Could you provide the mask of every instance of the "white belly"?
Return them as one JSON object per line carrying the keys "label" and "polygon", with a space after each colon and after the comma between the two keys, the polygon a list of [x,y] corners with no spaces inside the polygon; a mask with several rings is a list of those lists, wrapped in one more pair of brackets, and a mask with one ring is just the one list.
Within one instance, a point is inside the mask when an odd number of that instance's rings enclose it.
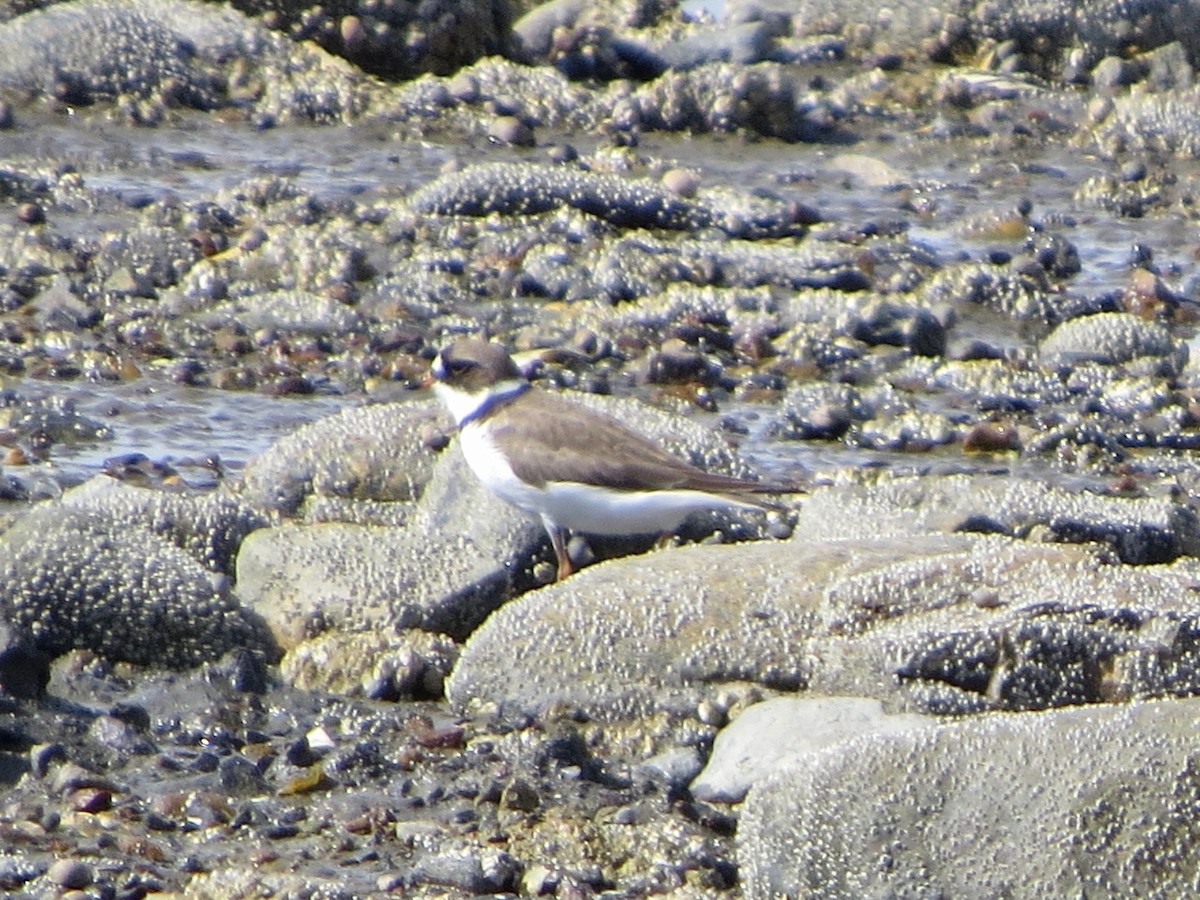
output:
{"label": "white belly", "polygon": [[757,508],[753,504],[692,490],[650,491],[616,491],[576,482],[550,482],[540,489],[517,478],[484,429],[471,422],[460,432],[460,445],[468,463],[482,483],[496,494],[531,515],[539,516],[553,524],[572,531],[600,535],[650,534],[675,531],[688,515],[697,511],[721,508]]}

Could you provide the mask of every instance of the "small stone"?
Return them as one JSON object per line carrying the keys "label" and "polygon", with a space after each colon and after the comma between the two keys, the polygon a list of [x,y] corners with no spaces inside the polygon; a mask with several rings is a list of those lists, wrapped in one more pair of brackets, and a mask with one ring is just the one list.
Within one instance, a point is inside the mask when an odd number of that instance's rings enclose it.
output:
{"label": "small stone", "polygon": [[260,793],[266,790],[266,782],[256,765],[244,756],[235,754],[219,760],[218,775],[221,788],[232,794],[251,794]]}
{"label": "small stone", "polygon": [[493,120],[488,129],[488,138],[497,142],[514,146],[531,147],[537,145],[533,130],[527,123],[515,116],[500,116]]}
{"label": "small stone", "polygon": [[156,812],[152,811],[145,816],[144,823],[149,830],[156,831],[172,831],[176,830],[177,826],[176,822]]}
{"label": "small stone", "polygon": [[658,754],[645,760],[637,766],[638,772],[645,776],[665,782],[670,785],[688,785],[701,771],[704,763],[698,751],[691,747],[678,747]]}
{"label": "small stone", "polygon": [[663,186],[669,191],[681,197],[694,197],[702,181],[700,173],[691,169],[673,168],[666,171],[661,178]]}
{"label": "small stone", "polygon": [[88,736],[103,746],[125,749],[132,747],[137,739],[137,732],[130,724],[112,716],[102,715],[95,718],[88,730]]}
{"label": "small stone", "polygon": [[313,765],[296,776],[287,780],[278,790],[279,796],[287,796],[306,793],[329,786],[329,782],[321,766]]}
{"label": "small stone", "polygon": [[1121,168],[1120,173],[1121,180],[1127,182],[1138,182],[1143,180],[1147,177],[1148,171],[1146,163],[1140,159],[1127,161]]}
{"label": "small stone", "polygon": [[717,703],[707,699],[701,701],[697,707],[697,717],[702,723],[714,726],[719,727],[725,724],[727,720],[727,711]]}
{"label": "small stone", "polygon": [[314,752],[322,754],[336,748],[336,743],[324,727],[318,726],[309,731],[305,736],[309,748]]}
{"label": "small stone", "polygon": [[82,889],[92,883],[92,872],[89,866],[80,861],[71,859],[60,859],[53,863],[47,871],[47,877],[54,883],[68,889],[77,890]]}
{"label": "small stone", "polygon": [[1010,425],[1000,423],[984,422],[973,425],[962,438],[962,445],[965,452],[1002,452],[1020,449],[1020,442],[1017,430]]}
{"label": "small stone", "polygon": [[106,789],[112,790],[114,786],[101,776],[95,774],[72,762],[66,762],[55,771],[51,786],[51,791],[64,793],[86,787]]}
{"label": "small stone", "polygon": [[262,246],[268,239],[268,234],[266,230],[260,226],[256,226],[251,228],[242,236],[237,245],[239,249],[245,252],[252,252]]}
{"label": "small stone", "polygon": [[548,159],[553,163],[558,164],[564,164],[573,162],[577,160],[579,155],[577,150],[571,145],[567,144],[555,144],[548,149],[547,154]]}
{"label": "small stone", "polygon": [[527,782],[519,778],[513,780],[503,791],[501,795],[501,805],[507,809],[524,812],[531,812],[537,809],[540,804],[540,798],[535,788]]}
{"label": "small stone", "polygon": [[45,223],[46,218],[44,210],[41,205],[33,202],[27,202],[20,204],[17,208],[16,213],[18,220],[26,224],[33,225]]}
{"label": "small stone", "polygon": [[637,806],[626,806],[618,810],[613,816],[613,823],[619,825],[638,825],[642,818]]}
{"label": "small stone", "polygon": [[351,57],[361,53],[368,48],[370,36],[361,19],[353,15],[347,15],[342,18],[340,24],[340,31],[343,44],[347,54]]}
{"label": "small stone", "polygon": [[463,746],[465,737],[465,729],[457,725],[452,725],[437,727],[422,716],[413,716],[406,724],[411,731],[416,742],[421,746],[427,748],[458,748]]}
{"label": "small stone", "polygon": [[535,864],[527,869],[522,877],[520,887],[523,894],[533,897],[556,894],[561,878],[559,874],[543,865]]}
{"label": "small stone", "polygon": [[485,878],[480,861],[476,858],[466,855],[444,855],[424,858],[414,866],[413,877],[416,882],[453,888],[473,894],[490,892],[495,889]]}
{"label": "small stone", "polygon": [[93,814],[111,809],[113,800],[112,793],[106,789],[86,787],[74,791],[69,795],[68,800],[72,808],[79,812]]}
{"label": "small stone", "polygon": [[1133,64],[1126,60],[1110,56],[1101,60],[1092,70],[1092,78],[1095,87],[1110,90],[1130,84],[1137,78],[1137,71]]}
{"label": "small stone", "polygon": [[376,885],[378,890],[385,893],[393,893],[401,891],[406,885],[407,881],[405,876],[400,874],[389,873],[381,875],[377,878]]}

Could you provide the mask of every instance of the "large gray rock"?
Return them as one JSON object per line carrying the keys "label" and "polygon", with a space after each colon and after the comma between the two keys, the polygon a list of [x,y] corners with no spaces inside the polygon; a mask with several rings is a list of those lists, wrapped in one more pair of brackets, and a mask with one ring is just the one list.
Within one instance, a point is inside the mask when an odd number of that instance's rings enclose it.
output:
{"label": "large gray rock", "polygon": [[483,702],[529,714],[563,703],[598,719],[627,720],[653,712],[687,716],[722,690],[752,681],[761,689],[877,697],[895,708],[923,713],[1038,708],[1200,689],[1200,602],[1194,597],[1195,567],[1190,561],[1171,566],[1110,565],[1095,548],[960,534],[880,536],[824,541],[814,528],[786,541],[724,546],[694,546],[593,567],[568,580],[520,598],[497,611],[470,637],[449,682],[448,696],[461,707]]}
{"label": "large gray rock", "polygon": [[238,558],[237,574],[240,597],[266,619],[285,648],[324,630],[370,630],[395,627],[421,627],[463,638],[518,589],[530,587],[526,573],[542,530],[488,492],[474,478],[456,446],[443,457],[407,527],[366,526],[348,523],[285,524],[250,536]]}
{"label": "large gray rock", "polygon": [[951,896],[1032,898],[1052,896],[1163,897],[1192,895],[1200,871],[1192,810],[1200,797],[1194,766],[1195,731],[1200,724],[1200,700],[1170,701],[976,717],[938,728],[853,739],[785,768],[749,792],[738,828],[739,865],[747,897],[756,900],[781,897]]}
{"label": "large gray rock", "polygon": [[880,701],[853,697],[780,697],[750,706],[718,734],[708,764],[690,786],[692,795],[701,801],[739,803],[752,786],[765,780],[780,768],[793,765],[824,749],[858,736],[889,734],[916,728],[929,727],[938,722],[935,718],[910,714],[886,714]]}
{"label": "large gray rock", "polygon": [[796,541],[717,546],[691,546],[592,567],[559,583],[523,597],[495,612],[468,642],[448,684],[448,694],[459,706],[481,700],[534,713],[554,703],[573,705],[598,718],[629,718],[658,710],[687,713],[725,682],[751,681],[786,690],[801,688],[811,675],[812,660],[805,652],[806,643],[818,627],[823,588],[841,571],[867,568],[900,558],[957,551],[969,545],[969,537],[936,537],[920,543],[912,540],[815,544]]}

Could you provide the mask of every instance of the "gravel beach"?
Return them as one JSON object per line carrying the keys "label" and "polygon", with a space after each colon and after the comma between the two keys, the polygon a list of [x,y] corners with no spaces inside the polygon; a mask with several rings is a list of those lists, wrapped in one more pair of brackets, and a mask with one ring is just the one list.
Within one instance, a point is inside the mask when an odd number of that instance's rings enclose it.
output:
{"label": "gravel beach", "polygon": [[[830,0],[446,0],[371,2],[0,1],[0,895],[17,898],[638,898],[1186,896],[1200,880],[1194,738],[1200,719],[1200,372],[1193,349],[1200,303],[1199,3],[1189,0],[850,3]],[[558,582],[546,532],[478,484],[423,379],[440,348],[465,335],[502,342],[536,386],[615,417],[703,470],[800,485],[776,510],[694,514],[673,540],[579,536],[567,547],[578,573]]]}

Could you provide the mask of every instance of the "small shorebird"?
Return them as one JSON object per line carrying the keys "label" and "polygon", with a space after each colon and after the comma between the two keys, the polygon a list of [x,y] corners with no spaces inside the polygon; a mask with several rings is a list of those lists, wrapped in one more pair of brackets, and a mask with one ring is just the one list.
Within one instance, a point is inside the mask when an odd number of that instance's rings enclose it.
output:
{"label": "small shorebird", "polygon": [[474,339],[463,339],[442,350],[432,365],[433,387],[458,424],[463,455],[480,481],[497,495],[527,513],[539,517],[549,535],[557,560],[559,581],[575,571],[565,548],[567,532],[605,535],[672,534],[689,514],[701,510],[775,507],[754,495],[796,491],[795,487],[766,484],[702,471],[680,460],[612,418],[533,387],[501,346]]}

